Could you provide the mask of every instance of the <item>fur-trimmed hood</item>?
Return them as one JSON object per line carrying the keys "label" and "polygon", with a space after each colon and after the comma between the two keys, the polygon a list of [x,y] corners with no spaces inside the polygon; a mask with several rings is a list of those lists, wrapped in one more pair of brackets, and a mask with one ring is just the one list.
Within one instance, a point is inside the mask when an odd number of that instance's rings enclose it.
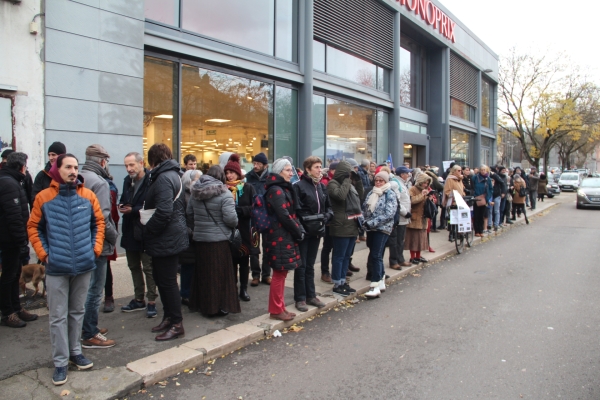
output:
{"label": "fur-trimmed hood", "polygon": [[228,192],[227,186],[220,181],[208,175],[202,175],[194,184],[191,189],[191,194],[193,198],[200,201],[209,199],[215,197],[224,193]]}

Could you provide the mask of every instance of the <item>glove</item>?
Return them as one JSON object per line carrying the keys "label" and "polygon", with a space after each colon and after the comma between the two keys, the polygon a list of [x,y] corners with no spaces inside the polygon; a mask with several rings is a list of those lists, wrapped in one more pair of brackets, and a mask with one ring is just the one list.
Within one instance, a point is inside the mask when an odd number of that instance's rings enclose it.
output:
{"label": "glove", "polygon": [[413,215],[409,212],[407,212],[405,216],[405,218],[410,219],[412,216]]}
{"label": "glove", "polygon": [[303,241],[305,236],[304,232],[302,232],[300,237],[297,241],[297,242],[301,242]]}
{"label": "glove", "polygon": [[239,206],[235,206],[235,210],[237,215],[240,216],[244,215],[243,214],[243,209]]}
{"label": "glove", "polygon": [[325,225],[323,225],[318,231],[317,233],[318,237],[324,237],[325,235]]}
{"label": "glove", "polygon": [[27,244],[20,246],[20,257],[22,258],[26,256],[28,257],[30,252],[29,246]]}

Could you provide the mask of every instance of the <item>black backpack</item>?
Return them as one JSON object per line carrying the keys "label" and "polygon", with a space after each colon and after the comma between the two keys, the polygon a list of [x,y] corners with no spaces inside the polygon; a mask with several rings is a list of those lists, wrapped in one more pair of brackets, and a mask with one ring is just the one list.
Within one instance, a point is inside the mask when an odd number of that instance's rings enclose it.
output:
{"label": "black backpack", "polygon": [[520,197],[526,197],[528,193],[527,190],[527,189],[524,185],[520,187],[518,193]]}
{"label": "black backpack", "polygon": [[424,207],[424,212],[423,216],[426,218],[432,219],[435,217],[436,207],[435,203],[428,197],[425,202]]}

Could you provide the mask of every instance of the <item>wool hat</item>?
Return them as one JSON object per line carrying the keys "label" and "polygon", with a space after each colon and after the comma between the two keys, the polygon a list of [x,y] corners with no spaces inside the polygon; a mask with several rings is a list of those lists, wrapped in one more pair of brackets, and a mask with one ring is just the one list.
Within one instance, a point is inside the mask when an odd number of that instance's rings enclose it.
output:
{"label": "wool hat", "polygon": [[346,161],[353,167],[351,168],[359,167],[359,165],[357,161],[355,159],[351,158],[347,158]]}
{"label": "wool hat", "polygon": [[413,170],[408,168],[404,166],[399,166],[401,167],[397,167],[395,171],[396,175],[399,175],[405,173],[409,173],[413,171]]}
{"label": "wool hat", "polygon": [[86,157],[91,157],[108,158],[110,157],[108,153],[104,147],[98,144],[94,144],[87,147],[85,153]]}
{"label": "wool hat", "polygon": [[11,149],[7,149],[3,151],[0,157],[3,158],[7,158],[9,154],[13,153],[15,151]]}
{"label": "wool hat", "polygon": [[385,171],[381,171],[375,175],[375,178],[379,178],[384,180],[387,184],[389,181],[389,174]]}
{"label": "wool hat", "polygon": [[254,162],[259,162],[266,165],[268,162],[267,156],[263,153],[261,152],[253,157],[252,160]]}
{"label": "wool hat", "polygon": [[[276,174],[280,174],[286,166],[290,165],[291,166],[292,165],[289,160],[282,158],[275,160],[272,166],[272,172]],[[262,161],[257,161],[260,162]]]}
{"label": "wool hat", "polygon": [[238,154],[232,154],[224,168],[224,172],[231,171],[235,172],[240,180],[244,178],[244,173],[243,175],[239,161],[240,159]]}
{"label": "wool hat", "polygon": [[51,144],[48,149],[48,153],[52,152],[58,155],[65,154],[66,154],[66,147],[63,143],[56,141]]}
{"label": "wool hat", "polygon": [[339,162],[336,161],[329,164],[329,170],[331,171],[335,171]]}

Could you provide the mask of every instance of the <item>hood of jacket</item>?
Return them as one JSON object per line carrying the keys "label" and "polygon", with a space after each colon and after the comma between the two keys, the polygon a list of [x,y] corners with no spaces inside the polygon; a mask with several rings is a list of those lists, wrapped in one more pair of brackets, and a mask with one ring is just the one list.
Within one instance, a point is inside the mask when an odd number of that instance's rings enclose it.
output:
{"label": "hood of jacket", "polygon": [[334,179],[340,183],[343,183],[344,179],[348,177],[350,173],[353,169],[351,165],[346,161],[342,161],[340,162],[339,162],[335,171],[333,178]]}
{"label": "hood of jacket", "polygon": [[200,201],[209,199],[217,196],[223,193],[229,192],[227,186],[220,181],[211,176],[207,175],[202,175],[194,184],[191,189],[191,194],[192,198]]}

